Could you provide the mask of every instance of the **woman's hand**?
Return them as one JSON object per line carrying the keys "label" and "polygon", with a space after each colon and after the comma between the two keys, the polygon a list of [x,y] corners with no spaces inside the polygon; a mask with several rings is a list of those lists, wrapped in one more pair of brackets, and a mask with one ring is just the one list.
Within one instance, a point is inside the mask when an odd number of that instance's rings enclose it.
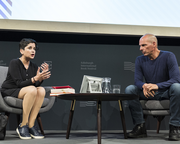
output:
{"label": "woman's hand", "polygon": [[[38,67],[38,68],[36,76],[34,77],[35,81],[40,81],[41,83],[41,81],[49,78],[51,74],[51,72],[49,70],[48,65],[45,64],[43,67],[44,68]],[[40,69],[42,69],[42,72],[40,72]],[[41,66],[42,66],[42,65],[41,64]]]}
{"label": "woman's hand", "polygon": [[45,63],[41,64],[41,69],[42,71],[47,70],[49,70],[49,65],[48,64],[44,62]]}

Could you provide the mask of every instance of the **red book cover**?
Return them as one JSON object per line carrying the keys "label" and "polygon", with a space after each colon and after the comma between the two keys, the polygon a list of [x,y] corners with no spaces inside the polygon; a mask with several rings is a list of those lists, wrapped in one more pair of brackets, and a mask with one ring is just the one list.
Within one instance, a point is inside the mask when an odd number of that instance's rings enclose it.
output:
{"label": "red book cover", "polygon": [[52,88],[57,89],[63,89],[68,88],[72,88],[72,87],[68,85],[66,86],[52,86]]}

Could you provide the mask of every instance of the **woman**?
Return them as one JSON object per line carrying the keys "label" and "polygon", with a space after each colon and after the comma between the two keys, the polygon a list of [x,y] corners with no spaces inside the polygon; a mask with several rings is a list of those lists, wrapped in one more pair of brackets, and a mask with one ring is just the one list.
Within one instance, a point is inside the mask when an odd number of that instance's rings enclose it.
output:
{"label": "woman", "polygon": [[[18,127],[16,130],[18,134],[21,139],[31,139],[31,137],[35,138],[36,139],[40,139],[44,138],[44,136],[38,132],[38,131],[34,126],[37,115],[38,114],[43,102],[45,94],[45,90],[42,86],[41,88],[40,86],[43,81],[44,80],[49,78],[50,76],[49,67],[47,63],[43,63],[40,68],[29,60],[34,59],[36,52],[37,48],[37,44],[35,40],[31,39],[23,38],[20,42],[19,46],[21,55],[21,57],[17,59],[14,59],[10,62],[6,80],[3,82],[1,92],[4,98],[6,96],[11,96],[16,97],[20,99],[23,99],[23,107],[22,122]],[[41,68],[41,73],[40,71]]]}

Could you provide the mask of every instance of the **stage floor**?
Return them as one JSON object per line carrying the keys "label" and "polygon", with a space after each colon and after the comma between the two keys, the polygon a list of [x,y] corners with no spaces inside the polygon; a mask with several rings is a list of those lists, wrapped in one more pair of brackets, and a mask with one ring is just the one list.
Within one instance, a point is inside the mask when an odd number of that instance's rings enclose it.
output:
{"label": "stage floor", "polygon": [[[35,139],[27,140],[20,140],[17,134],[14,129],[14,131],[7,131],[6,137],[4,141],[0,141],[0,144],[38,144],[36,143],[41,144],[97,144],[97,131],[73,131],[72,129],[69,139],[66,139],[66,131],[46,130],[45,131],[45,138],[40,140]],[[180,141],[168,141],[168,130],[160,130],[160,133],[158,134],[157,135],[156,130],[148,130],[147,132],[148,136],[147,138],[131,139],[124,139],[124,135],[123,135],[122,131],[102,131],[102,139],[101,143],[104,144],[150,144],[154,143],[159,144],[172,144],[180,143]]]}

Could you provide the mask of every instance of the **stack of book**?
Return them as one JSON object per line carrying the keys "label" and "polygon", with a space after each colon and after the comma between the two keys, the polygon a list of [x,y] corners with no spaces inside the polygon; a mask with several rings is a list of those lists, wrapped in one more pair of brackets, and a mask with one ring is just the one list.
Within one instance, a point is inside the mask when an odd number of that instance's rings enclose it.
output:
{"label": "stack of book", "polygon": [[57,96],[63,94],[71,94],[75,93],[75,89],[70,86],[52,86],[52,87],[51,91],[50,96]]}

